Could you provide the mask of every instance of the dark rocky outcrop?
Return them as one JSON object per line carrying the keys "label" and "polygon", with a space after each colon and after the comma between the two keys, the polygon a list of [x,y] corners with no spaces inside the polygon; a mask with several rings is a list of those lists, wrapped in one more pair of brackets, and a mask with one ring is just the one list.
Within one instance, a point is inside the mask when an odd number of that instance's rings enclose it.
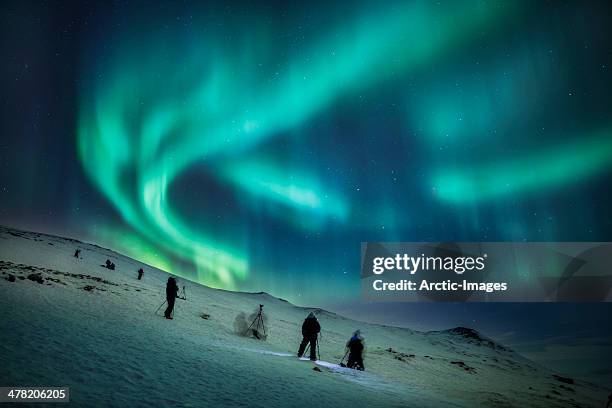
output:
{"label": "dark rocky outcrop", "polygon": [[32,273],[27,276],[27,279],[36,282],[40,284],[43,284],[44,280],[41,273]]}
{"label": "dark rocky outcrop", "polygon": [[567,384],[574,384],[574,380],[572,378],[566,377],[561,376],[556,374],[553,374],[553,378],[558,381]]}

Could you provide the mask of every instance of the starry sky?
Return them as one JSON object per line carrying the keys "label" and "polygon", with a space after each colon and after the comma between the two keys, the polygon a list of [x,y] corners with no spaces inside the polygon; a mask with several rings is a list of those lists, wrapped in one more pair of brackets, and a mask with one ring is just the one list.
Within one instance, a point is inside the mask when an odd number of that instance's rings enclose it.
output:
{"label": "starry sky", "polygon": [[478,327],[516,345],[529,343],[533,353],[544,353],[541,340],[584,326],[584,335],[562,346],[610,337],[609,305],[407,305],[367,304],[359,299],[359,253],[361,241],[612,241],[612,106],[611,102],[612,18],[607,2],[508,2],[470,0],[458,1],[258,3],[122,2],[2,2],[1,73],[3,103],[0,146],[0,224],[74,237],[103,245],[191,280],[226,289],[268,292],[299,304],[315,304],[371,320],[426,329],[462,324]]}

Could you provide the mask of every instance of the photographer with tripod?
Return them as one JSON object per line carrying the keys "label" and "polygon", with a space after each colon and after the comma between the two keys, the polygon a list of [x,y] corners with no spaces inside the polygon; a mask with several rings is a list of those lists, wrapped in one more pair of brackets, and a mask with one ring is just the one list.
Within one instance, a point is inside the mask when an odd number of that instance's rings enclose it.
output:
{"label": "photographer with tripod", "polygon": [[303,355],[307,345],[310,344],[310,361],[317,361],[317,342],[318,334],[321,329],[320,325],[314,313],[312,311],[304,321],[302,327],[302,332],[303,338],[298,351],[298,358],[301,358]]}
{"label": "photographer with tripod", "polygon": [[173,319],[172,314],[174,309],[175,301],[179,296],[179,288],[175,278],[171,276],[168,279],[166,289],[166,300],[168,305],[164,313],[165,319]]}

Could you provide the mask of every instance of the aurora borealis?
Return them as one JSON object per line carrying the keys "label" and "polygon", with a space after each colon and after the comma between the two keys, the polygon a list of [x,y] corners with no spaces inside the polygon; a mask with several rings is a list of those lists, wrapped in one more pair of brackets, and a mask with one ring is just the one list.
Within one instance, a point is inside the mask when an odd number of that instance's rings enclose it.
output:
{"label": "aurora borealis", "polygon": [[[609,102],[611,45],[605,3],[542,4],[471,0],[439,2],[420,1],[294,4],[126,4],[79,6],[68,12],[46,10],[49,26],[37,25],[34,12],[14,5],[13,13],[27,20],[9,37],[26,44],[10,75],[21,79],[14,86],[14,110],[5,114],[5,134],[20,134],[19,121],[37,125],[7,145],[7,151],[21,148],[30,153],[5,159],[16,176],[2,181],[6,192],[0,221],[53,231],[95,242],[189,279],[224,289],[266,291],[296,302],[338,303],[355,297],[359,286],[359,244],[363,241],[609,240],[612,230],[607,210],[612,166],[612,116]],[[35,108],[22,109],[24,94],[39,95]],[[59,36],[53,47],[44,48],[47,29]],[[36,80],[21,88],[24,79],[38,68]],[[45,111],[59,115],[53,122]],[[34,160],[48,154],[53,160]]]}
{"label": "aurora borealis", "polygon": [[608,1],[538,1],[261,2],[46,2],[7,0],[0,5],[3,107],[0,111],[0,224],[84,240],[114,250],[183,277],[225,289],[265,291],[299,305],[321,307],[358,319],[425,330],[464,326],[474,328],[540,362],[610,382],[611,304],[521,304],[369,303],[360,297],[360,242],[495,241],[612,241],[612,106],[611,102],[612,18]]}
{"label": "aurora borealis", "polygon": [[[235,290],[238,281],[246,278],[249,268],[248,255],[239,239],[224,240],[203,228],[193,228],[172,206],[169,190],[175,179],[189,167],[197,165],[250,201],[279,204],[270,216],[275,217],[290,209],[295,217],[315,218],[342,225],[350,222],[350,200],[304,167],[288,171],[277,157],[266,157],[259,148],[273,137],[287,137],[344,95],[374,86],[390,75],[400,76],[426,63],[503,14],[512,12],[499,5],[491,6],[476,3],[442,9],[433,4],[419,3],[388,7],[342,22],[289,59],[281,70],[272,64],[274,43],[267,40],[265,30],[244,29],[235,34],[238,38],[221,50],[214,36],[192,34],[186,51],[177,32],[176,49],[160,52],[158,41],[153,41],[153,47],[129,44],[119,46],[103,78],[85,90],[85,102],[79,122],[79,153],[86,171],[136,233],[172,256],[192,261],[198,270],[197,281]],[[256,45],[263,53],[255,53],[249,39],[260,37]],[[372,25],[371,18],[381,19],[382,24]],[[438,26],[428,25],[427,21],[438,21]],[[151,38],[145,35],[144,44],[150,43]],[[182,59],[184,68],[175,65]]]}

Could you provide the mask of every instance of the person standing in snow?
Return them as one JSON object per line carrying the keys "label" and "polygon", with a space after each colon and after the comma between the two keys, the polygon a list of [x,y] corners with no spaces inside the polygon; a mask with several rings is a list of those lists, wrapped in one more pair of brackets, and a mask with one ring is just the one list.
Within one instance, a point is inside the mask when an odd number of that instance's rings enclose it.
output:
{"label": "person standing in snow", "polygon": [[172,315],[174,307],[175,301],[178,296],[179,289],[175,277],[169,277],[167,282],[166,291],[166,298],[168,305],[164,313],[165,319],[173,319]]}
{"label": "person standing in snow", "polygon": [[301,358],[303,355],[307,344],[310,344],[310,360],[315,362],[317,358],[316,355],[317,350],[316,346],[318,335],[321,329],[320,325],[313,312],[311,312],[304,321],[302,327],[302,332],[303,338],[298,351],[298,358]]}
{"label": "person standing in snow", "polygon": [[138,271],[138,280],[141,280],[144,273],[143,267],[142,269],[141,267]]}
{"label": "person standing in snow", "polygon": [[81,250],[80,249],[76,249],[74,255],[75,258],[80,258],[80,254]]}
{"label": "person standing in snow", "polygon": [[364,370],[363,355],[364,348],[363,339],[360,333],[360,330],[356,330],[353,335],[347,343],[346,346],[349,350],[349,354],[347,363],[347,367],[355,369],[362,371]]}

